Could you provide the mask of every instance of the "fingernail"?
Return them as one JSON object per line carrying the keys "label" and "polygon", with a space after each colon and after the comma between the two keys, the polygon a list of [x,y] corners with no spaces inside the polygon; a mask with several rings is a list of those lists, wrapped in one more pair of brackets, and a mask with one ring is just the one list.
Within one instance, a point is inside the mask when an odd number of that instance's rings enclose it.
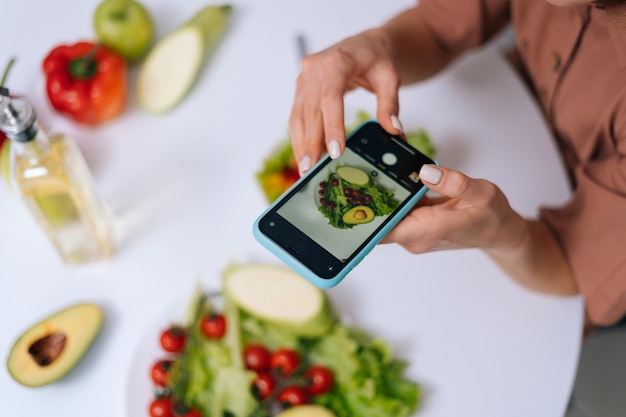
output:
{"label": "fingernail", "polygon": [[302,158],[298,164],[299,172],[301,176],[305,174],[310,168],[311,158],[307,155]]}
{"label": "fingernail", "polygon": [[434,185],[439,184],[443,176],[443,172],[438,168],[434,165],[430,164],[426,164],[421,167],[419,174],[419,177],[423,180]]}
{"label": "fingernail", "polygon": [[391,123],[393,127],[400,131],[403,131],[403,127],[400,121],[396,115],[391,115],[390,118]]}
{"label": "fingernail", "polygon": [[331,158],[334,159],[338,158],[341,154],[341,148],[339,142],[336,140],[334,140],[328,143],[328,152]]}

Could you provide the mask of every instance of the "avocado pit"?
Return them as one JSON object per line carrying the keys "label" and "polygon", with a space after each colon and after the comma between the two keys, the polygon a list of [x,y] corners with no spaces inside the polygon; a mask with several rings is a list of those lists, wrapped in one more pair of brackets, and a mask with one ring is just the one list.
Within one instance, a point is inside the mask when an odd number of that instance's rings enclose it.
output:
{"label": "avocado pit", "polygon": [[39,366],[44,367],[51,364],[60,356],[64,349],[66,344],[67,338],[65,334],[60,332],[55,332],[37,340],[29,346],[28,353]]}

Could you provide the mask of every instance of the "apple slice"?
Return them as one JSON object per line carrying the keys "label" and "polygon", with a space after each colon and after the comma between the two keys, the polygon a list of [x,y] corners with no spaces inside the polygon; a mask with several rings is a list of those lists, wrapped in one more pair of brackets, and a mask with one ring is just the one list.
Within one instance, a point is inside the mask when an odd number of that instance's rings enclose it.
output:
{"label": "apple slice", "polygon": [[278,414],[276,417],[336,417],[336,415],[329,409],[319,405],[304,405],[291,408]]}
{"label": "apple slice", "polygon": [[148,54],[140,69],[137,82],[137,96],[139,105],[145,110],[155,113],[163,113],[172,109],[182,101],[195,82],[209,52],[215,48],[226,30],[228,18],[232,8],[229,4],[221,6],[207,6],[194,15],[189,21],[160,40]]}
{"label": "apple slice", "polygon": [[368,184],[370,180],[369,175],[364,171],[360,169],[350,166],[340,166],[336,168],[336,173],[344,180],[356,185],[360,186],[364,186]]}
{"label": "apple slice", "polygon": [[225,271],[223,277],[223,286],[225,296],[241,309],[263,320],[281,325],[288,329],[298,336],[309,337],[316,337],[326,333],[336,320],[324,292],[311,284],[292,270],[285,267],[262,264],[233,265]]}

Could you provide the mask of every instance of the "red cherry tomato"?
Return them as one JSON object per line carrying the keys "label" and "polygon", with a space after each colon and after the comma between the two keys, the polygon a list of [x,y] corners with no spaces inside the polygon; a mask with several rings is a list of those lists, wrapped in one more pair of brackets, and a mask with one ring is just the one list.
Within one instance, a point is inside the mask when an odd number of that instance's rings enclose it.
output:
{"label": "red cherry tomato", "polygon": [[270,362],[271,354],[267,348],[261,345],[257,344],[249,344],[244,350],[243,356],[245,365],[247,369],[254,371],[258,373],[268,371],[270,367]]}
{"label": "red cherry tomato", "polygon": [[167,329],[161,333],[160,340],[161,347],[166,351],[172,353],[177,353],[181,352],[184,348],[186,339],[186,336],[184,328],[175,325]]}
{"label": "red cherry tomato", "polygon": [[278,349],[271,355],[270,362],[270,366],[272,370],[277,370],[279,374],[284,375],[291,375],[296,370],[300,363],[300,359],[299,355],[296,351],[289,349]]}
{"label": "red cherry tomato", "polygon": [[282,404],[286,404],[291,407],[296,406],[307,404],[309,399],[307,392],[303,388],[295,386],[288,386],[280,392],[277,398],[278,402]]}
{"label": "red cherry tomato", "polygon": [[266,398],[272,393],[276,386],[276,383],[273,377],[268,373],[260,373],[257,377],[252,383],[251,388],[254,397],[260,400],[264,400]]}
{"label": "red cherry tomato", "polygon": [[172,362],[171,360],[160,360],[153,364],[151,371],[151,378],[154,383],[158,386],[165,387],[167,384],[167,374]]}
{"label": "red cherry tomato", "polygon": [[220,314],[211,313],[202,317],[200,323],[201,329],[204,335],[211,339],[221,339],[225,335],[226,331],[226,321],[224,315]]}
{"label": "red cherry tomato", "polygon": [[149,408],[149,417],[173,417],[173,414],[171,400],[168,396],[164,398],[156,398],[150,403]]}
{"label": "red cherry tomato", "polygon": [[305,376],[308,383],[307,388],[308,393],[312,395],[319,395],[328,392],[332,387],[334,383],[334,375],[332,371],[325,367],[317,365],[313,365],[306,371]]}

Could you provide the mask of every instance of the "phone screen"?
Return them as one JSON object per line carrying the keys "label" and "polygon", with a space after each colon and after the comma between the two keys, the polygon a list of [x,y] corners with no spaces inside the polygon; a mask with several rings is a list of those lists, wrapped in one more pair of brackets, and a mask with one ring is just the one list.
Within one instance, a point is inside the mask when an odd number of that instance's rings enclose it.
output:
{"label": "phone screen", "polygon": [[345,151],[341,157],[334,160],[327,158],[319,164],[283,198],[263,216],[259,223],[261,232],[322,278],[333,278],[376,236],[395,214],[411,200],[423,187],[418,175],[419,170],[424,163],[435,163],[400,139],[390,135],[376,123],[371,122],[365,124],[348,138]]}

